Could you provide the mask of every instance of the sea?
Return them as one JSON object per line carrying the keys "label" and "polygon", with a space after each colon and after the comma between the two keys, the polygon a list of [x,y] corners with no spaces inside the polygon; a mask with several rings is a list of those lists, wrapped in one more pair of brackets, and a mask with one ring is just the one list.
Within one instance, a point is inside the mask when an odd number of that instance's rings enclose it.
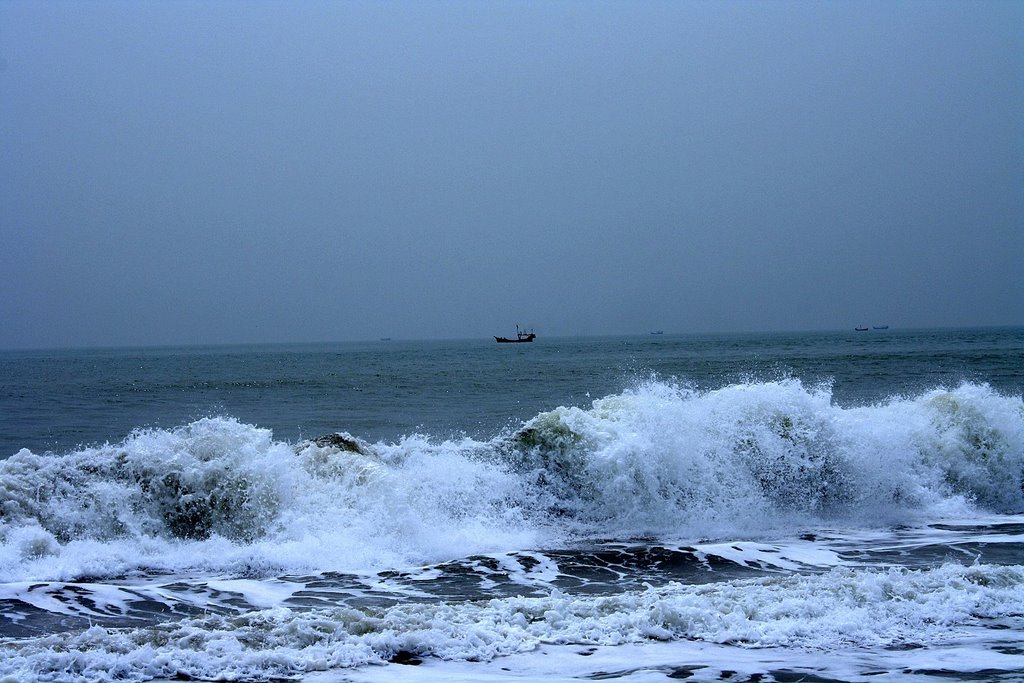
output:
{"label": "sea", "polygon": [[283,345],[0,351],[0,681],[300,681],[668,681],[1023,681],[1024,668],[1024,328],[1014,328],[557,338],[507,345],[484,339]]}

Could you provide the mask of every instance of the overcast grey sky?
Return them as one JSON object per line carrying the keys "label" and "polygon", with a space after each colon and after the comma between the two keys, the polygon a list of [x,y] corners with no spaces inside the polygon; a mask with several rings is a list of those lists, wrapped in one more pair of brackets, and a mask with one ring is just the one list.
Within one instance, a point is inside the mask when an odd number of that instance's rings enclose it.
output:
{"label": "overcast grey sky", "polygon": [[545,335],[828,329],[880,323],[896,327],[1024,324],[1024,2],[108,2],[0,2],[0,348],[25,347],[463,337],[509,334],[519,322]]}

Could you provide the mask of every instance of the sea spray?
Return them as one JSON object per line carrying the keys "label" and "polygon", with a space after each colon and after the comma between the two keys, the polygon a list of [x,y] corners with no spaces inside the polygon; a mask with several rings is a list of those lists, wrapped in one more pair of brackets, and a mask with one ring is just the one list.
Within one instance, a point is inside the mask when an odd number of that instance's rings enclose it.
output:
{"label": "sea spray", "polygon": [[657,381],[595,400],[589,408],[561,407],[538,415],[517,428],[486,441],[411,435],[394,442],[312,441],[290,444],[274,440],[270,431],[226,418],[205,418],[172,430],[138,430],[123,441],[61,455],[20,452],[0,464],[0,572],[8,580],[58,580],[88,576],[117,576],[137,571],[195,571],[271,575],[288,572],[409,566],[510,549],[561,547],[586,538],[751,538],[781,527],[906,522],[924,515],[1024,511],[1024,406],[1020,397],[1003,395],[983,384],[967,384],[855,408],[836,406],[826,385],[810,388],[793,379],[776,382],[744,383],[706,392]]}
{"label": "sea spray", "polygon": [[707,526],[751,529],[795,513],[809,520],[849,519],[888,522],[921,512],[950,512],[973,503],[991,511],[1012,512],[1024,509],[1024,407],[1020,398],[1001,396],[986,386],[964,385],[954,390],[936,390],[915,398],[898,398],[869,407],[847,409],[832,404],[827,386],[808,390],[797,379],[779,382],[735,385],[705,393],[658,382],[595,401],[591,409],[561,408],[536,416],[510,438],[510,463],[531,480],[531,489],[546,492],[550,507],[580,524],[640,534],[692,533]]}

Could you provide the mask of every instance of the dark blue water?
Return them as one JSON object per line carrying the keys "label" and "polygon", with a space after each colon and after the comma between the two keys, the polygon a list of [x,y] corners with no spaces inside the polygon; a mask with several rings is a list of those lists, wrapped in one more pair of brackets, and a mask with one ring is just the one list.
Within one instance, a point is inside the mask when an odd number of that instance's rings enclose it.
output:
{"label": "dark blue water", "polygon": [[559,405],[586,406],[594,398],[618,392],[654,375],[709,390],[745,381],[796,377],[809,386],[829,382],[835,402],[850,407],[967,381],[986,382],[1001,392],[1019,395],[1024,389],[1024,328],[966,330],[893,330],[860,332],[582,338],[540,338],[532,344],[498,345],[491,340],[411,341],[301,345],[27,351],[0,353],[0,458],[26,447],[34,452],[66,452],[83,445],[120,441],[135,428],[171,428],[205,416],[224,415],[273,430],[275,438],[292,441],[344,429],[369,441],[392,440],[417,432],[443,438],[461,434],[483,439]]}

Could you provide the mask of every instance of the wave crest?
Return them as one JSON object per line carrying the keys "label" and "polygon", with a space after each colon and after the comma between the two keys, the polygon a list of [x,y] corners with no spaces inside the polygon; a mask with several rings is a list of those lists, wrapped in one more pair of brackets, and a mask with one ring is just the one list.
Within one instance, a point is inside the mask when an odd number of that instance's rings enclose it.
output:
{"label": "wave crest", "polygon": [[679,537],[741,536],[795,524],[900,522],[921,514],[955,514],[976,509],[998,512],[1024,511],[1024,403],[1020,397],[1003,396],[986,385],[969,384],[869,406],[846,408],[833,404],[830,390],[790,381],[740,384],[705,392],[653,380],[628,392],[597,399],[589,408],[563,407],[537,415],[518,429],[488,441],[437,441],[415,434],[395,443],[368,444],[346,433],[294,445],[273,440],[271,432],[227,418],[206,418],[175,429],[136,431],[123,442],[56,456],[22,451],[0,463],[0,565],[8,576],[36,577],[55,570],[65,574],[124,572],[138,566],[176,570],[191,567],[270,567],[269,571],[364,567],[431,562],[475,553],[566,543],[582,535],[609,538],[648,535]]}
{"label": "wave crest", "polygon": [[269,431],[241,425],[236,421],[222,418],[206,418],[176,429],[136,431],[120,445],[107,445],[62,456],[38,456],[24,449],[2,463],[0,482],[4,503],[0,518],[3,523],[32,519],[63,543],[78,538],[110,539],[127,536],[151,535],[200,540],[215,534],[238,541],[250,541],[262,535],[280,507],[280,495],[274,483],[277,468],[268,456],[275,448]]}
{"label": "wave crest", "polygon": [[984,385],[968,385],[868,407],[847,409],[834,405],[827,386],[808,390],[797,380],[737,385],[702,393],[661,383],[650,383],[635,390],[595,401],[591,409],[561,408],[535,417],[507,441],[513,466],[524,471],[536,487],[547,492],[554,508],[596,521],[612,519],[663,528],[666,516],[677,522],[753,521],[777,514],[887,518],[908,512],[971,503],[996,512],[1015,512],[1024,508],[1024,408],[1019,397],[1003,397]]}

